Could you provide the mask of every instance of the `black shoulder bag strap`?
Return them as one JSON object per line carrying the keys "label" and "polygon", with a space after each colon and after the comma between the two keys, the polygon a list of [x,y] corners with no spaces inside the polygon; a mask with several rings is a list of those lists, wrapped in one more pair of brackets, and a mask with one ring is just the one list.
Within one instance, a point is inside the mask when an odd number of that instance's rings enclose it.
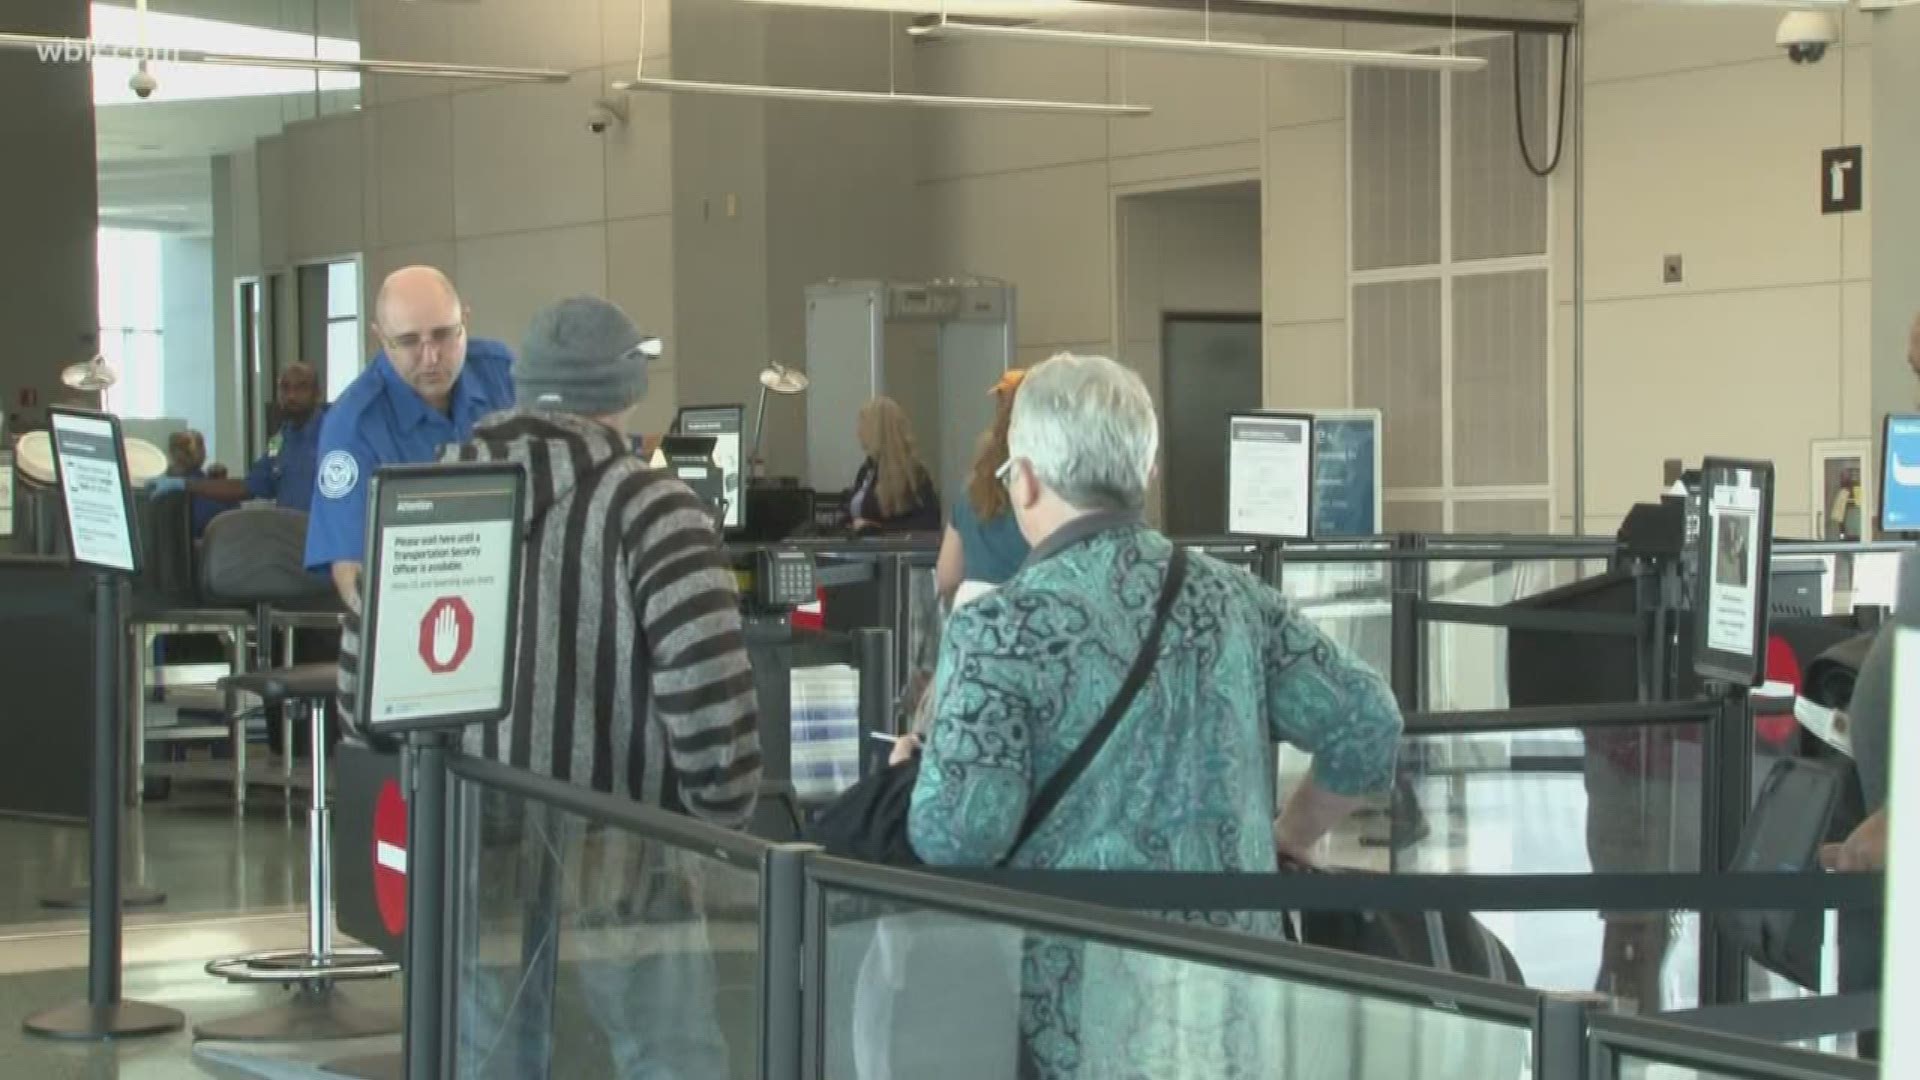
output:
{"label": "black shoulder bag strap", "polygon": [[1104,713],[1079,746],[1039,790],[1031,803],[1015,840],[1000,864],[1008,863],[1039,828],[1104,746],[1148,679],[1159,656],[1163,633],[1186,575],[1187,550],[1175,543],[1150,628],[1118,692]]}

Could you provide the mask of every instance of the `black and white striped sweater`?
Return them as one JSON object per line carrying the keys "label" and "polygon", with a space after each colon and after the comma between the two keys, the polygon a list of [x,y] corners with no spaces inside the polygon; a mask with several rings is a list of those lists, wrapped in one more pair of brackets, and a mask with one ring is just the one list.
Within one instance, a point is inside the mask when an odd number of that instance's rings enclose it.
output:
{"label": "black and white striped sweater", "polygon": [[447,452],[445,460],[518,462],[529,474],[515,706],[508,719],[465,732],[465,751],[569,782],[686,812],[719,825],[741,825],[751,815],[761,773],[755,690],[741,628],[736,585],[723,557],[710,515],[690,489],[666,472],[652,470],[632,453],[624,437],[600,423],[564,414],[512,410],[483,420],[468,443]]}

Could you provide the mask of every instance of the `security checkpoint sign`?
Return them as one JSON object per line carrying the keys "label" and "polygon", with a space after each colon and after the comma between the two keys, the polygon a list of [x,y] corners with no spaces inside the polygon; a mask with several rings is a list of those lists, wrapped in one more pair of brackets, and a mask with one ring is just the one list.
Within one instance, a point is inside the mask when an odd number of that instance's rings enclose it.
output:
{"label": "security checkpoint sign", "polygon": [[510,698],[521,546],[519,516],[524,480],[517,466],[447,465],[383,469],[376,478],[369,524],[367,602],[363,648],[363,716],[375,730],[401,730],[481,722],[505,716]]}

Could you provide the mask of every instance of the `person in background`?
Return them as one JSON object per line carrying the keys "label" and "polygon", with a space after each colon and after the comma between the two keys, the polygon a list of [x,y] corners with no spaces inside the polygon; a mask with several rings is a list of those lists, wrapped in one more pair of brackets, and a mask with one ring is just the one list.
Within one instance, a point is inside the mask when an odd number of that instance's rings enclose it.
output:
{"label": "person in background", "polygon": [[[1149,678],[1094,761],[1018,851],[1012,848],[1031,799],[1080,744],[1118,693],[1148,634],[1175,546],[1140,517],[1158,449],[1158,420],[1139,375],[1106,358],[1061,354],[1030,370],[1014,399],[1003,478],[1014,517],[1033,549],[1012,580],[955,611],[947,625],[934,690],[934,713],[908,818],[914,850],[930,865],[1117,870],[1275,872],[1281,856],[1307,862],[1329,830],[1393,781],[1401,718],[1388,684],[1252,575],[1193,553]],[[1020,1075],[1063,1077],[1252,1075],[1271,1064],[1267,1015],[1243,980],[1200,991],[1169,967],[1080,943],[1034,936],[1024,947]],[[1290,742],[1312,755],[1313,767],[1275,818],[1275,741]],[[1274,914],[1208,913],[1203,923],[1277,936],[1282,930]],[[906,738],[897,752],[912,754],[919,740]]]}
{"label": "person in background", "polygon": [[[550,306],[532,319],[516,369],[517,406],[478,423],[471,441],[446,453],[448,461],[514,462],[526,469],[525,550],[514,706],[507,720],[464,730],[466,752],[582,787],[687,814],[726,828],[744,826],[753,810],[761,775],[756,699],[734,584],[709,512],[683,482],[634,455],[624,424],[647,387],[643,335],[617,306],[584,296]],[[716,1008],[712,955],[698,918],[651,926],[634,908],[661,887],[700,890],[704,872],[699,856],[611,830],[583,849],[584,820],[571,815],[548,816],[515,802],[483,821],[481,865],[462,868],[475,895],[495,890],[516,910],[535,890],[503,888],[530,850],[584,853],[561,868],[561,925],[594,927],[599,956],[570,961],[604,1034],[612,1069],[595,1068],[560,1047],[553,1075],[661,1076],[690,1080],[720,1080],[730,1075]],[[549,947],[527,972],[510,963],[505,986],[494,971],[464,975],[461,1076],[526,1075],[523,1062],[548,1060],[555,956]],[[553,926],[551,910],[529,925]]]}
{"label": "person in background", "polygon": [[413,266],[396,271],[384,281],[373,309],[381,351],[345,390],[320,422],[315,498],[311,502],[306,561],[309,570],[329,572],[343,601],[352,612],[358,610],[366,515],[367,482],[382,465],[433,462],[444,447],[465,441],[480,418],[513,404],[512,355],[503,343],[467,336],[468,313],[451,281],[435,267]]}
{"label": "person in background", "polygon": [[174,491],[187,491],[190,496],[191,536],[196,541],[200,540],[212,519],[236,504],[240,500],[219,497],[206,490],[206,485],[228,483],[223,476],[210,476],[206,466],[207,453],[204,436],[197,430],[189,429],[172,433],[168,440],[168,468],[166,474],[148,483],[149,492],[156,495]]}
{"label": "person in background", "polygon": [[236,504],[250,500],[270,500],[283,508],[308,512],[314,492],[321,421],[324,412],[314,367],[298,361],[284,368],[277,379],[275,406],[282,424],[269,442],[265,453],[253,463],[244,479],[213,477],[186,479],[169,476],[151,482],[148,489],[155,494],[182,488],[197,499],[206,498],[222,504]]}
{"label": "person in background", "polygon": [[940,529],[940,504],[932,476],[920,456],[910,424],[904,410],[889,397],[875,397],[863,405],[858,414],[858,438],[866,457],[857,474],[849,498],[848,511],[856,533],[931,532]]}
{"label": "person in background", "polygon": [[954,502],[939,553],[936,569],[937,590],[943,603],[952,608],[1013,577],[1030,550],[1011,509],[1007,492],[996,476],[1008,457],[1007,440],[1014,398],[1026,372],[1021,368],[1007,371],[990,391],[997,403],[994,425],[981,436],[965,491]]}

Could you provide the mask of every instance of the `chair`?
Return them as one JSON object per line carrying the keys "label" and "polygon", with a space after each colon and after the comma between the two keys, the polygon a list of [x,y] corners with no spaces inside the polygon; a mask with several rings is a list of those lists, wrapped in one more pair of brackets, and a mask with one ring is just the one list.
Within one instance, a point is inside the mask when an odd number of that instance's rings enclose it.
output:
{"label": "chair", "polygon": [[264,951],[208,962],[206,972],[232,982],[278,982],[296,989],[292,1002],[229,1019],[196,1026],[195,1035],[200,1040],[248,1042],[288,1042],[365,1037],[400,1031],[401,1019],[397,1012],[362,1008],[340,998],[334,991],[337,982],[390,977],[400,966],[375,949],[335,949],[330,918],[331,828],[325,732],[338,687],[338,665],[328,663],[244,673],[223,680],[222,688],[256,695],[270,706],[290,706],[307,717],[312,735],[309,841],[308,943],[305,949]]}
{"label": "chair", "polygon": [[[223,513],[209,524],[199,554],[198,591],[204,606],[238,610],[253,633],[254,647],[250,662],[235,670],[267,671],[275,667],[273,643],[282,633],[290,640],[293,629],[336,627],[344,614],[331,582],[304,570],[307,514],[279,507],[250,506]],[[285,756],[280,780],[290,795],[293,785],[292,718],[282,710],[281,719]],[[245,784],[245,769],[241,767],[236,784]]]}
{"label": "chair", "polygon": [[[244,806],[247,754],[245,724],[231,699],[224,702],[222,723],[182,724],[157,731],[148,729],[148,682],[156,676],[164,687],[180,673],[172,666],[154,668],[155,643],[168,636],[205,635],[221,638],[225,645],[227,674],[246,669],[246,637],[253,618],[247,609],[204,605],[197,583],[196,555],[191,534],[191,498],[185,492],[174,492],[135,501],[143,555],[142,571],[134,584],[127,618],[129,678],[129,767],[126,798],[129,807],[140,804],[148,771],[146,755],[148,741],[231,740],[235,806]],[[207,765],[167,766],[154,772],[181,779],[207,776]]]}

